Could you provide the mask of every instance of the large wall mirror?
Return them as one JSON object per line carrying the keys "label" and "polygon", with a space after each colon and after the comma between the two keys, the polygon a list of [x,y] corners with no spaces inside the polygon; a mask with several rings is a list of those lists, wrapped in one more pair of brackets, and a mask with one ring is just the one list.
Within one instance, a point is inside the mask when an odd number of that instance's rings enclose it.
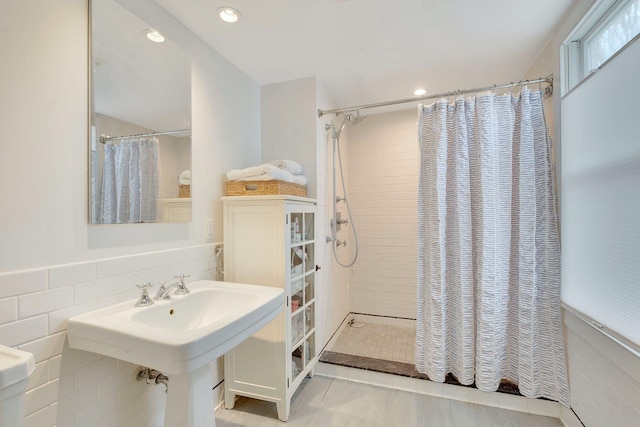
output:
{"label": "large wall mirror", "polygon": [[151,223],[160,222],[185,222],[191,220],[191,128],[190,124],[191,86],[191,58],[185,51],[113,0],[91,0],[91,35],[90,76],[91,80],[90,155],[90,223],[95,224]]}

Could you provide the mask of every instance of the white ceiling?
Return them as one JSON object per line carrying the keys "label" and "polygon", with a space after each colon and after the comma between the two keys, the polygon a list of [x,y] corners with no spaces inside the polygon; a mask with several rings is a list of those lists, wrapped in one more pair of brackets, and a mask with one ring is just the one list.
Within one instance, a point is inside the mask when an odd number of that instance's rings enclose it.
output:
{"label": "white ceiling", "polygon": [[[317,76],[325,85],[336,104],[341,107],[412,97],[414,88],[423,87],[430,93],[485,86],[520,80],[550,39],[555,27],[574,0],[188,0],[154,0],[196,34],[261,85],[312,76]],[[243,15],[239,23],[232,25],[219,21],[215,10],[222,5],[236,7]]]}

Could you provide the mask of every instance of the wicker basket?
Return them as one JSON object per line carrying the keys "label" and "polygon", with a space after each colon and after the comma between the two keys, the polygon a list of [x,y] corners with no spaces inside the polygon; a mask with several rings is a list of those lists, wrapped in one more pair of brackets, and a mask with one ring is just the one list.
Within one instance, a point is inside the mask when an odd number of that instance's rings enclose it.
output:
{"label": "wicker basket", "polygon": [[265,195],[291,195],[305,197],[307,196],[306,186],[296,184],[284,181],[276,180],[272,180],[268,181],[226,181],[226,196],[242,196]]}
{"label": "wicker basket", "polygon": [[184,185],[180,184],[179,187],[179,198],[189,198],[191,197],[190,190],[190,185]]}

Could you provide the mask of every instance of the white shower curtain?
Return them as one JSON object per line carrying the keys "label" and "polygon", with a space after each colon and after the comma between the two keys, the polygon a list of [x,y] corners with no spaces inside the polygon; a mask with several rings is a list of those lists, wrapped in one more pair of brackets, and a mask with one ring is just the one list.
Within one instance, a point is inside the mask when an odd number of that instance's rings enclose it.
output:
{"label": "white shower curtain", "polygon": [[101,193],[99,223],[110,224],[156,222],[158,187],[158,138],[128,138],[114,143],[110,142],[104,145],[104,158]]}
{"label": "white shower curtain", "polygon": [[443,382],[447,373],[452,373],[461,384],[474,384],[482,391],[496,391],[502,378],[515,382],[524,396],[549,398],[569,406],[569,397],[561,319],[560,274],[560,253],[550,155],[550,140],[544,120],[541,93],[524,89],[519,96],[492,94],[465,100],[461,98],[452,105],[445,101],[421,107],[419,122],[420,146],[420,167],[418,229],[418,283],[416,368],[434,381]]}

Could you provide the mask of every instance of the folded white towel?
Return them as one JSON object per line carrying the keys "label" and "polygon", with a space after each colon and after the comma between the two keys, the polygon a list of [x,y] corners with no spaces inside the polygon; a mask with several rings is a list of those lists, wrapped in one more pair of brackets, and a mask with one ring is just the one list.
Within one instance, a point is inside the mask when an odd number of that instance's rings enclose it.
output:
{"label": "folded white towel", "polygon": [[290,172],[295,175],[302,175],[302,166],[298,163],[292,160],[284,159],[279,159],[281,160],[276,160],[268,163],[278,167],[278,168],[286,170]]}
{"label": "folded white towel", "polygon": [[179,184],[182,185],[190,185],[191,183],[191,171],[189,170],[185,170],[180,173],[179,178]]}
{"label": "folded white towel", "polygon": [[292,175],[293,179],[293,183],[298,185],[305,186],[307,186],[306,185],[308,181],[307,177],[302,175]]}
{"label": "folded white towel", "polygon": [[[240,169],[236,169],[232,170],[227,173],[227,179],[232,181],[241,179],[242,178],[248,178],[265,176],[264,180],[275,179],[280,179],[276,176],[286,176],[289,172],[282,170],[271,164],[261,164],[261,165]],[[260,180],[262,179],[254,178],[256,180]]]}
{"label": "folded white towel", "polygon": [[277,167],[271,164],[263,164],[260,165],[238,170],[232,170],[227,173],[227,179],[231,181],[256,181],[279,180],[294,183],[300,185],[307,185],[307,178],[301,175],[294,175],[288,171]]}

